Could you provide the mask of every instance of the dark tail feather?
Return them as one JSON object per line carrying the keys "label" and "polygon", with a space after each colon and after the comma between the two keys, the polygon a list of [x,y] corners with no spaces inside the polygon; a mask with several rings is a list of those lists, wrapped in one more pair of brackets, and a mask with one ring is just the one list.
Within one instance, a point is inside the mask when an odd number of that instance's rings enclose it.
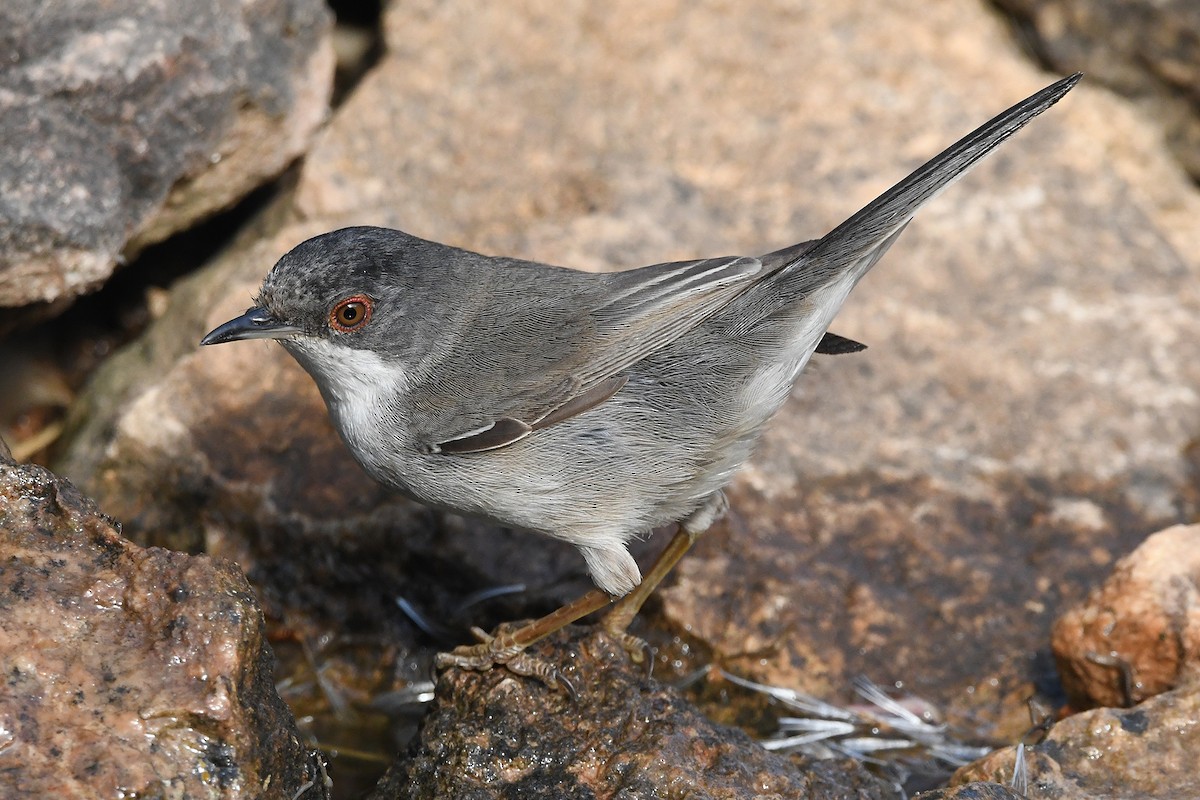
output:
{"label": "dark tail feather", "polygon": [[872,253],[887,242],[912,218],[919,208],[964,174],[999,145],[1064,96],[1083,76],[1077,73],[1045,88],[992,119],[923,165],[838,226],[783,268],[787,269],[797,264],[806,264],[817,273],[810,276],[814,279],[830,278],[860,264],[864,273],[883,253]]}
{"label": "dark tail feather", "polygon": [[813,352],[829,355],[838,355],[861,352],[866,349],[867,345],[831,332],[826,331]]}

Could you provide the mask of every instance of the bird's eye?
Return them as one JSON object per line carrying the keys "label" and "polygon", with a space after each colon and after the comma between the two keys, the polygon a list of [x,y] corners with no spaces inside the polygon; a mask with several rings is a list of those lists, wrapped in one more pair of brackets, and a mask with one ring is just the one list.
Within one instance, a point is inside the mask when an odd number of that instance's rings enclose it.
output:
{"label": "bird's eye", "polygon": [[331,311],[329,321],[332,328],[342,332],[351,332],[363,328],[372,315],[372,300],[364,295],[354,295],[338,302]]}

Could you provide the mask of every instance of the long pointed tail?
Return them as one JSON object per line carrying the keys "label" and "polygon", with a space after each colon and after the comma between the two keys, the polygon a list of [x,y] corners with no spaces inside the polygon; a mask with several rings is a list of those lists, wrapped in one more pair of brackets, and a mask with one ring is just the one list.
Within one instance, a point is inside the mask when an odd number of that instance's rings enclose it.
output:
{"label": "long pointed tail", "polygon": [[1008,109],[963,138],[923,165],[838,226],[784,266],[783,271],[800,263],[819,274],[809,274],[814,283],[857,267],[863,273],[878,259],[920,208],[970,169],[999,145],[1064,96],[1082,78],[1082,73],[1076,73],[1049,86]]}

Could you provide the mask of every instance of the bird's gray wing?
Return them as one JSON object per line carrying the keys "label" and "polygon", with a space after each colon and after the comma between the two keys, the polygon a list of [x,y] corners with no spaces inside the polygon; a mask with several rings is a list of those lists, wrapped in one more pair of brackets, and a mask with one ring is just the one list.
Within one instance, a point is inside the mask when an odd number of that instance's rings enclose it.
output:
{"label": "bird's gray wing", "polygon": [[[504,316],[505,325],[521,328],[522,342],[533,342],[550,354],[549,361],[527,357],[529,372],[513,374],[512,362],[522,360],[520,352],[458,354],[460,365],[470,362],[472,370],[452,369],[455,374],[486,373],[505,376],[499,385],[491,383],[486,394],[467,387],[439,388],[444,412],[436,416],[443,421],[427,433],[429,452],[459,454],[498,449],[595,407],[619,392],[626,382],[623,370],[678,339],[751,285],[761,272],[762,263],[756,258],[732,256],[718,258],[660,264],[628,271],[591,277],[600,283],[594,302],[581,304],[565,316],[547,312],[544,304],[534,304],[523,321]],[[817,350],[831,355],[865,350],[865,345],[827,332]],[[503,338],[499,330],[492,337],[477,330],[473,340],[485,345]],[[491,398],[486,410],[477,408],[482,393]],[[462,400],[449,406],[443,399],[450,394]]]}
{"label": "bird's gray wing", "polygon": [[[503,386],[491,386],[488,409],[469,410],[472,397],[455,413],[443,415],[448,424],[460,426],[432,438],[427,447],[431,452],[458,454],[501,448],[594,407],[618,393],[625,383],[623,370],[671,343],[715,312],[752,282],[763,267],[757,258],[734,256],[663,264],[623,272],[592,276],[596,291],[583,295],[584,302],[576,307],[579,296],[560,298],[558,307],[571,307],[566,316],[546,309],[546,304],[531,303],[528,315],[515,321],[508,314],[504,324],[521,329],[522,341],[541,342],[550,360],[530,358],[528,374],[513,374],[512,362],[521,358],[521,353],[458,353],[460,360],[486,372],[489,359],[510,378]],[[475,335],[473,340],[485,343],[499,335]]]}

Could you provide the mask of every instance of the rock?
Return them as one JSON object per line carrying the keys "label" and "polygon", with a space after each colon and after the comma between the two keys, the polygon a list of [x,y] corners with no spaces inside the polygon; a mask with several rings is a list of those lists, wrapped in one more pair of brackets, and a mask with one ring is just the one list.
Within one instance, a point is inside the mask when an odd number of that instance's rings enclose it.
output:
{"label": "rock", "polygon": [[569,635],[555,635],[549,644],[536,647],[539,655],[564,666],[563,674],[577,689],[577,697],[497,669],[483,674],[453,669],[440,676],[436,698],[412,751],[394,765],[371,796],[372,800],[416,800],[420,798],[587,798],[606,797],[705,798],[897,798],[897,789],[853,760],[796,762],[761,748],[741,731],[712,723],[672,689],[645,677],[643,668],[634,667],[622,649],[601,633],[581,634],[577,628]]}
{"label": "rock", "polygon": [[1200,101],[1194,90],[1200,83],[1200,7],[1190,0],[1019,0],[997,0],[996,4],[1014,15],[1037,54],[1056,69],[1068,72],[1083,70],[1092,78],[1137,102],[1154,122],[1165,129],[1165,137],[1174,154],[1194,177],[1200,177]]}
{"label": "rock", "polygon": [[[973,5],[864,0],[851,4],[766,4],[753,15],[721,3],[569,5],[551,11],[430,1],[395,4],[386,12],[387,50],[324,130],[302,170],[287,222],[234,249],[204,278],[179,286],[172,308],[136,347],[107,367],[85,399],[97,411],[72,437],[63,466],[128,520],[131,532],[155,530],[161,515],[193,519],[191,537],[235,556],[268,585],[292,588],[264,593],[279,619],[320,620],[317,582],[329,581],[365,612],[333,630],[396,645],[397,665],[422,659],[435,645],[384,609],[396,591],[443,616],[472,591],[515,580],[543,581],[580,565],[570,548],[408,506],[367,484],[336,442],[312,387],[279,349],[251,342],[190,353],[203,331],[242,309],[275,256],[312,233],[346,224],[387,224],[455,244],[597,270],[703,255],[759,252],[824,233],[916,165],[981,122],[1052,79],[1025,63],[995,15]],[[871,345],[867,353],[823,360],[810,370],[734,486],[731,521],[707,534],[648,613],[650,621],[738,674],[844,700],[857,673],[920,695],[969,732],[1002,737],[1023,732],[1029,693],[1058,691],[1048,642],[1051,621],[1147,534],[1194,514],[1194,476],[1185,452],[1200,403],[1199,198],[1158,144],[1156,134],[1126,103],[1084,85],[922,213],[880,267],[861,284],[833,328]],[[509,609],[528,617],[548,604],[542,593]]]}
{"label": "rock", "polygon": [[0,11],[0,28],[8,63],[0,81],[0,196],[0,307],[62,302],[99,286],[123,258],[235,202],[252,189],[274,177],[302,152],[326,113],[333,68],[329,12],[319,0],[290,0],[284,3],[226,0],[214,3],[124,2],[43,3],[39,0],[13,0]]}
{"label": "rock", "polygon": [[913,800],[1025,800],[1026,796],[1018,793],[1005,785],[991,782],[973,782],[957,786],[920,793],[914,796]]}
{"label": "rock", "polygon": [[1055,624],[1052,643],[1066,692],[1076,707],[1128,706],[1200,677],[1200,525],[1178,526],[1156,533],[1116,564],[1112,575],[1082,603],[1067,610]]}
{"label": "rock", "polygon": [[[1200,781],[1195,768],[1200,755],[1200,730],[1195,722],[1200,711],[1200,695],[1194,687],[1160,694],[1131,709],[1100,708],[1070,716],[1055,725],[1044,742],[1026,748],[1025,757],[1029,799],[1052,798],[1059,800],[1089,800],[1102,797],[1108,800],[1170,800],[1200,796]],[[954,782],[989,780],[1007,783],[1013,774],[1016,749],[1009,746],[957,771]]]}
{"label": "rock", "polygon": [[0,690],[0,796],[9,797],[51,796],[61,798],[178,796],[236,798],[292,798],[307,784],[309,797],[328,797],[320,757],[301,743],[292,715],[274,691],[273,659],[264,639],[261,615],[245,578],[234,565],[204,557],[139,548],[121,537],[117,525],[71,486],[40,467],[17,465],[5,459],[0,469],[0,670],[6,679]]}
{"label": "rock", "polygon": [[1095,527],[1054,517],[1051,511],[1061,487],[1015,480],[991,497],[969,498],[926,478],[901,479],[866,471],[837,478],[816,478],[785,498],[769,496],[740,480],[731,491],[732,517],[709,531],[677,569],[677,580],[659,593],[664,617],[709,651],[717,663],[743,677],[845,702],[853,698],[850,686],[858,674],[925,700],[960,735],[1005,740],[1021,735],[1031,724],[1026,699],[1040,691],[1059,704],[1058,677],[1046,642],[1058,608],[1078,600],[1122,551],[1133,547],[1141,533],[1118,527],[1139,517],[1116,489],[1076,483],[1071,490],[1090,500],[1104,524]]}

